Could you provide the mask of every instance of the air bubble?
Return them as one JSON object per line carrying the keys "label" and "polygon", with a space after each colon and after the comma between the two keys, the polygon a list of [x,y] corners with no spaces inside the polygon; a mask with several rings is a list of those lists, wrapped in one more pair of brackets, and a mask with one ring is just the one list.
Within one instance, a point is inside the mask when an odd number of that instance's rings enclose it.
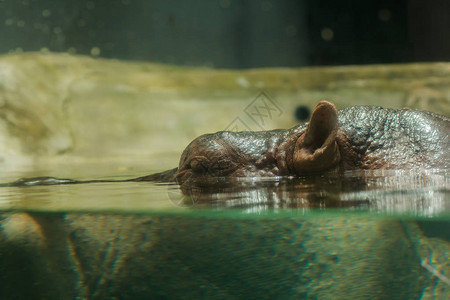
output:
{"label": "air bubble", "polygon": [[92,56],[99,56],[101,52],[100,48],[97,47],[93,47],[90,52]]}
{"label": "air bubble", "polygon": [[334,37],[334,33],[332,29],[326,27],[322,29],[321,34],[322,39],[326,41],[331,41]]}
{"label": "air bubble", "polygon": [[48,9],[44,9],[42,12],[42,16],[45,17],[49,17],[51,15],[51,11]]}

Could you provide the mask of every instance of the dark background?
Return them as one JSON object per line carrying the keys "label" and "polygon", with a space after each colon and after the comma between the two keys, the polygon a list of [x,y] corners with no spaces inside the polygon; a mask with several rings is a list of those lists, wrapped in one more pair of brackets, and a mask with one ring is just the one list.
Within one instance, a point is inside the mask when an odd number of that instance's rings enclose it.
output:
{"label": "dark background", "polygon": [[127,60],[150,61],[183,65],[206,66],[221,68],[241,68],[283,66],[293,67],[302,66],[412,62],[417,61],[450,61],[450,0],[363,0],[286,0],[282,1],[254,0],[95,0],[88,1],[22,0],[0,0],[0,53],[31,51],[45,51],[66,52]]}

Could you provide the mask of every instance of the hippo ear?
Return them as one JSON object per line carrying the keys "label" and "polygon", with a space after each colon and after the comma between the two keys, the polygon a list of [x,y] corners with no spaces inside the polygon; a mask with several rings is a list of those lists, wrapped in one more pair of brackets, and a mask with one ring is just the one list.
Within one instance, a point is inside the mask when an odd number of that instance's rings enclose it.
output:
{"label": "hippo ear", "polygon": [[293,156],[294,167],[297,174],[324,171],[336,165],[340,160],[340,154],[338,145],[336,141],[336,137],[338,128],[338,112],[333,104],[325,101],[321,101],[316,106],[313,112],[305,132],[299,138],[296,143]]}

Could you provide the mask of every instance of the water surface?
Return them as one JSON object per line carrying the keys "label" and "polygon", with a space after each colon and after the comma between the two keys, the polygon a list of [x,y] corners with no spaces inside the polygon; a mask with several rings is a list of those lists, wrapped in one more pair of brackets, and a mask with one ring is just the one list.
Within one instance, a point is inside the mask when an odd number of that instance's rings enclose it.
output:
{"label": "water surface", "polygon": [[[390,170],[350,171],[298,177],[238,178],[211,178],[206,182],[190,182],[181,186],[173,182],[107,182],[66,185],[14,187],[0,187],[0,210],[19,210],[77,212],[161,213],[192,213],[208,210],[208,212],[233,210],[232,214],[303,214],[319,212],[363,212],[385,216],[406,216],[422,218],[447,218],[450,213],[450,182],[448,174],[449,170]],[[1,174],[0,179],[4,182],[11,182],[18,179],[46,175],[62,178],[71,178],[77,180],[123,180],[148,175],[161,169],[147,170],[142,162],[112,165],[108,163],[93,163],[88,164],[68,165],[56,165],[29,171]]]}

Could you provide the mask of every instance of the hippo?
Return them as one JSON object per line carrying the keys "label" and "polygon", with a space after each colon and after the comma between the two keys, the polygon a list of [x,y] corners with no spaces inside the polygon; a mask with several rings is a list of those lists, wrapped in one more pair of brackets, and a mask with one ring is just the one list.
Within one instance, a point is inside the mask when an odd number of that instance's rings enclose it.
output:
{"label": "hippo", "polygon": [[22,179],[2,186],[16,186],[68,184],[100,182],[125,181],[174,181],[181,185],[187,182],[207,182],[210,177],[224,177],[229,178],[250,177],[300,176],[326,172],[362,169],[427,169],[434,168],[445,169],[450,167],[449,144],[450,118],[433,113],[408,109],[392,109],[373,106],[354,106],[338,111],[332,103],[321,100],[314,109],[308,123],[299,125],[287,130],[275,130],[252,132],[239,132],[221,131],[216,133],[203,135],[193,140],[182,153],[178,167],[164,172],[126,180],[96,180],[82,181],[45,177]]}
{"label": "hippo", "polygon": [[235,132],[223,131],[198,137],[189,144],[182,154],[179,165],[174,174],[174,180],[181,184],[189,180],[201,181],[207,177],[252,177],[297,176],[322,172],[361,169],[411,169],[448,168],[450,164],[449,143],[450,119],[433,113],[406,109],[397,110],[373,106],[355,106],[338,111],[332,103],[325,101],[320,101],[315,108],[308,123],[296,126],[287,130],[274,130],[254,132]]}

